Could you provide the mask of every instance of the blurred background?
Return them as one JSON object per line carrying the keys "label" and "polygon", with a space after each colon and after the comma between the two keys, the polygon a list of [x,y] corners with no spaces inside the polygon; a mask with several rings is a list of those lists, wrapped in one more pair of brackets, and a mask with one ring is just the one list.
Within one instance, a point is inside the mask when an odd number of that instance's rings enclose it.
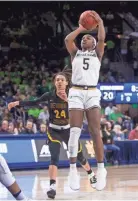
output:
{"label": "blurred background", "polygon": [[[7,109],[7,104],[12,101],[21,100],[34,100],[42,95],[43,93],[51,91],[53,88],[52,78],[53,74],[62,70],[65,65],[70,65],[70,57],[66,50],[64,42],[64,37],[78,26],[78,20],[81,13],[86,10],[94,10],[99,13],[104,22],[106,33],[105,48],[105,52],[102,63],[100,74],[99,83],[108,85],[117,85],[121,83],[123,87],[125,83],[133,83],[137,84],[138,80],[138,14],[137,10],[138,6],[138,2],[109,2],[65,2],[52,2],[0,2],[0,120],[1,124],[0,129],[0,134],[18,135],[25,134],[29,135],[32,134],[37,135],[42,134],[46,135],[46,129],[49,119],[48,107],[45,105],[35,108],[27,108],[15,107],[10,113]],[[129,105],[124,102],[116,103],[115,98],[111,98],[110,100],[106,101],[102,99],[101,117],[101,134],[104,139],[103,133],[108,132],[113,134],[113,139],[118,141],[130,139],[131,140],[138,139],[138,106],[137,101],[128,101]],[[84,134],[88,133],[87,122],[84,118],[84,126],[82,132]],[[92,32],[96,39],[97,30]],[[81,38],[81,34],[78,38],[78,42]]]}

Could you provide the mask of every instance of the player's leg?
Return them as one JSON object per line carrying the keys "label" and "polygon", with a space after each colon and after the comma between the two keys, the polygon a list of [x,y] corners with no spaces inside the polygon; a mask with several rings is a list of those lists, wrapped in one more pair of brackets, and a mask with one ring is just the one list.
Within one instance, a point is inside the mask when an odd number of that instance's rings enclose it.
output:
{"label": "player's leg", "polygon": [[16,181],[11,172],[8,166],[6,161],[2,155],[0,155],[0,182],[6,187],[16,200],[28,200],[26,196],[25,196],[16,182]]}
{"label": "player's leg", "polygon": [[69,180],[69,184],[72,189],[75,190],[79,189],[80,187],[79,177],[78,177],[76,165],[78,149],[78,141],[80,137],[81,133],[81,128],[83,123],[84,109],[83,98],[84,96],[80,89],[78,90],[71,88],[69,92],[68,102],[69,104],[69,110],[70,128],[70,135],[68,145],[68,147],[70,155],[70,167]]}
{"label": "player's leg", "polygon": [[69,111],[70,121],[70,127],[71,125],[70,131],[70,135],[69,139],[68,146],[70,157],[70,166],[69,183],[70,187],[74,190],[76,190],[80,188],[80,184],[79,179],[77,172],[76,163],[77,163],[78,145],[78,141],[80,137],[81,133],[81,129],[83,120],[83,110],[78,110],[72,109]]}
{"label": "player's leg", "polygon": [[106,175],[107,173],[105,168],[104,167],[104,155],[103,142],[100,133],[100,123],[101,119],[100,102],[100,98],[99,93],[95,91],[95,93],[93,97],[91,99],[90,96],[92,94],[93,96],[93,92],[88,92],[90,93],[88,101],[87,101],[85,106],[87,110],[86,111],[86,116],[88,121],[88,125],[91,133],[94,145],[95,153],[96,153],[96,157],[98,165],[97,178],[96,189],[98,190],[102,190],[106,185]]}
{"label": "player's leg", "polygon": [[[87,173],[88,174],[88,178],[92,187],[95,188],[95,184],[97,180],[95,176],[95,174],[92,170],[92,169],[87,160],[88,159],[85,159],[84,155],[83,157],[82,146],[80,142],[79,141],[78,150],[77,159],[81,165]],[[69,137],[70,131],[70,129],[66,129],[65,131],[64,129],[64,132],[62,136],[62,138],[66,145],[68,146]]]}
{"label": "player's leg", "polygon": [[97,180],[95,174],[86,158],[84,157],[81,143],[79,141],[79,148],[77,158],[79,162],[84,169],[87,173],[88,174],[88,178],[92,187],[95,188]]}
{"label": "player's leg", "polygon": [[48,146],[49,144],[49,149],[51,156],[51,164],[49,166],[49,171],[50,183],[50,187],[48,191],[47,192],[48,197],[54,199],[56,195],[56,182],[58,167],[59,158],[60,150],[60,141],[56,140],[49,140]]}

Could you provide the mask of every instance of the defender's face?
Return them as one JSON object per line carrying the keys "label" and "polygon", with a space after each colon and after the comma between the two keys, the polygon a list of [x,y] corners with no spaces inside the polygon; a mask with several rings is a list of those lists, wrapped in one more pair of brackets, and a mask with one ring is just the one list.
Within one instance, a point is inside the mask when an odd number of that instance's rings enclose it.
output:
{"label": "defender's face", "polygon": [[91,35],[87,34],[83,36],[81,42],[81,47],[82,49],[86,49],[86,50],[91,48],[92,49],[96,48],[95,47],[95,43],[94,39]]}
{"label": "defender's face", "polygon": [[57,75],[55,79],[55,85],[56,89],[66,89],[66,88],[68,84],[68,83],[65,76],[61,75]]}

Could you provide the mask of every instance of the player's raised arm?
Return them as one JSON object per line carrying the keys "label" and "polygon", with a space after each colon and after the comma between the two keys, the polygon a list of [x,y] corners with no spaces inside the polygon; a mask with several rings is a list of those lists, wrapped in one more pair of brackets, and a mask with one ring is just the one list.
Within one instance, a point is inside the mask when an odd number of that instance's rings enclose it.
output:
{"label": "player's raised arm", "polygon": [[92,11],[92,14],[95,19],[98,23],[98,42],[96,47],[96,51],[98,55],[100,62],[102,58],[104,53],[104,49],[105,35],[105,30],[104,26],[103,21],[99,15],[94,11]]}
{"label": "player's raised arm", "polygon": [[45,93],[39,98],[33,101],[17,101],[9,103],[8,106],[9,112],[13,107],[20,106],[35,106],[42,102],[47,101],[49,97],[49,93],[47,93],[49,92]]}
{"label": "player's raised arm", "polygon": [[75,46],[75,42],[74,42],[76,38],[79,34],[85,30],[87,30],[82,26],[80,25],[78,28],[66,36],[65,41],[65,43],[66,47],[72,58],[74,57],[78,49],[76,45]]}

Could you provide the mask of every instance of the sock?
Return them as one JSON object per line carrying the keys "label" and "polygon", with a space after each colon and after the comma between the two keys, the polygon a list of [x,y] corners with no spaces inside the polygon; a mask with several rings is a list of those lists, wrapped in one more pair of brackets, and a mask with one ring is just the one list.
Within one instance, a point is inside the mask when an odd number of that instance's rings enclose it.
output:
{"label": "sock", "polygon": [[88,175],[92,173],[92,169],[91,168],[88,172],[87,170]]}
{"label": "sock", "polygon": [[50,181],[50,185],[57,183],[56,182],[56,180],[52,179]]}
{"label": "sock", "polygon": [[98,168],[104,168],[104,162],[98,162],[97,164]]}
{"label": "sock", "polygon": [[71,169],[76,168],[76,163],[71,163],[70,166]]}
{"label": "sock", "polygon": [[17,193],[12,195],[14,196],[16,200],[21,200],[26,199],[26,197],[21,190]]}
{"label": "sock", "polygon": [[73,171],[77,171],[76,164],[77,163],[71,163],[70,166],[70,170]]}

